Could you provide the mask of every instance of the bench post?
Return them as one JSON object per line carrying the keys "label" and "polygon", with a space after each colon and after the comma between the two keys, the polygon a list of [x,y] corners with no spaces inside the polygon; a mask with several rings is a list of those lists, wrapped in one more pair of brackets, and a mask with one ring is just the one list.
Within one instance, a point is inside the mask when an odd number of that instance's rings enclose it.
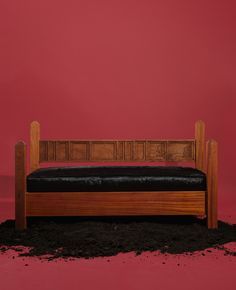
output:
{"label": "bench post", "polygon": [[205,172],[205,123],[202,121],[200,120],[195,123],[195,133],[196,151],[195,160],[196,168],[204,172]]}
{"label": "bench post", "polygon": [[26,229],[27,225],[26,224],[26,207],[25,203],[26,181],[26,146],[24,142],[20,141],[15,145],[15,226],[16,230],[22,230]]}
{"label": "bench post", "polygon": [[33,121],[31,124],[30,131],[30,172],[32,172],[39,168],[39,150],[40,132],[40,125],[37,121]]}
{"label": "bench post", "polygon": [[207,141],[207,224],[209,229],[213,229],[218,227],[217,212],[217,202],[218,180],[217,176],[218,166],[218,145],[216,141],[214,140],[211,140]]}

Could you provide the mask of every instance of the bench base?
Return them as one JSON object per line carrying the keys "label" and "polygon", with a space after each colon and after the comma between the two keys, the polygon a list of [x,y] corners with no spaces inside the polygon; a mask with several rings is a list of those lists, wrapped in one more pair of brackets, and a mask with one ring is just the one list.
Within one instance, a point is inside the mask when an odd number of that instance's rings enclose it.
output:
{"label": "bench base", "polygon": [[93,216],[138,215],[205,215],[205,198],[206,194],[205,191],[186,191],[182,192],[178,191],[150,191],[126,192],[122,191],[120,192],[42,192],[26,193],[25,197],[26,199],[26,216]]}

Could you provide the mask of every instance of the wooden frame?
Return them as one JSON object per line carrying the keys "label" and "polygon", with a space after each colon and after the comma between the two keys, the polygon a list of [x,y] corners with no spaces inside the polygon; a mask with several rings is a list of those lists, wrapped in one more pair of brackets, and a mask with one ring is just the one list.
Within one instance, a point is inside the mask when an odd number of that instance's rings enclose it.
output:
{"label": "wooden frame", "polygon": [[39,149],[40,131],[40,125],[37,121],[33,121],[31,124],[30,133],[30,172],[31,172],[39,168]]}
{"label": "wooden frame", "polygon": [[[207,222],[208,228],[217,228],[217,142],[211,139],[207,144],[207,191],[139,191],[133,192],[129,191],[113,192],[37,192],[31,193],[26,191],[26,144],[21,141],[15,145],[15,175],[16,185],[15,190],[16,230],[22,230],[27,228],[26,218],[30,216],[101,216],[124,215],[193,215],[202,216],[207,215]],[[205,125],[203,121],[197,121],[195,125],[195,139],[169,140],[138,140],[40,140],[40,124],[34,120],[31,124],[30,149],[30,172],[39,168],[41,163],[48,162],[137,162],[193,162],[196,168],[205,172]]]}

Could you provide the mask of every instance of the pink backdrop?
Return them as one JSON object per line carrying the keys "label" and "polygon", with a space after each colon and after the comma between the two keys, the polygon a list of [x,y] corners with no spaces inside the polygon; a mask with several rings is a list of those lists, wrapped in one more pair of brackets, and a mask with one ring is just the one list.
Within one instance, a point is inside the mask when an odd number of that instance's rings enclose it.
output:
{"label": "pink backdrop", "polygon": [[220,182],[228,182],[236,176],[234,166],[236,159],[235,110],[236,100],[236,39],[235,35],[236,23],[236,1],[192,1],[172,0],[108,1],[86,0],[55,1],[49,0],[34,1],[28,0],[22,1],[1,1],[0,13],[1,41],[0,91],[1,103],[0,107],[1,157],[0,175],[14,175],[14,143],[20,139],[28,140],[29,123],[33,120],[38,120],[42,127],[42,137],[75,138],[172,138],[193,137],[195,120],[200,119],[205,120],[207,127],[207,137],[212,137],[219,141],[220,157]]}
{"label": "pink backdrop", "polygon": [[[0,222],[14,217],[14,180],[12,176],[14,172],[14,145],[19,138],[29,142],[29,122],[37,119],[41,124],[43,138],[118,138],[190,138],[194,136],[194,122],[198,119],[205,120],[207,127],[207,138],[214,138],[219,142],[220,162],[219,219],[236,223],[235,206],[236,202],[235,187],[236,136],[235,131],[236,97],[236,0],[55,0],[0,0],[0,175],[10,175],[6,177],[0,176]],[[109,258],[110,262],[102,258],[64,263],[41,263],[39,259],[23,258],[12,259],[12,254],[0,255],[0,280],[4,290],[23,289],[76,289],[80,286],[85,289],[151,289],[220,289],[235,290],[235,259],[224,255],[219,250],[216,255],[207,253],[204,257],[173,256],[167,257],[144,252],[140,257],[135,257],[132,253]]]}

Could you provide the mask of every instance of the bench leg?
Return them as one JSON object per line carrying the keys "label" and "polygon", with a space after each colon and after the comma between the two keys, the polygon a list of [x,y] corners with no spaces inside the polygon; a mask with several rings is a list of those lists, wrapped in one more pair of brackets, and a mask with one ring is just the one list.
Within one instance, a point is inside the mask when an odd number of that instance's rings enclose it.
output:
{"label": "bench leg", "polygon": [[26,229],[27,226],[26,221],[26,209],[25,203],[26,181],[26,157],[25,159],[26,153],[26,146],[24,142],[18,142],[15,147],[15,226],[16,230],[22,230]]}
{"label": "bench leg", "polygon": [[15,210],[15,229],[18,230],[25,230],[27,227],[26,217],[25,210],[25,197],[24,199],[25,193],[23,192],[16,192]]}
{"label": "bench leg", "polygon": [[218,227],[217,212],[217,142],[213,140],[211,140],[207,142],[207,224],[209,229],[214,229]]}
{"label": "bench leg", "polygon": [[207,225],[209,229],[213,229],[218,228],[217,210],[217,205],[216,192],[208,192],[208,196],[207,217]]}

